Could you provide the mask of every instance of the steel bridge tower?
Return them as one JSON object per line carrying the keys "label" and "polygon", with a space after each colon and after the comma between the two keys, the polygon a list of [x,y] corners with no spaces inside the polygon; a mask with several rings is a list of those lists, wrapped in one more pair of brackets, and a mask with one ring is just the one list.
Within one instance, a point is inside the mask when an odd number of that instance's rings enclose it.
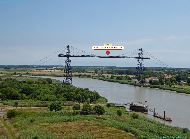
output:
{"label": "steel bridge tower", "polygon": [[65,70],[64,68],[65,76],[65,80],[62,82],[68,84],[72,84],[72,72],[71,61],[70,57],[90,57],[107,58],[130,58],[137,59],[136,76],[139,82],[139,83],[143,83],[143,79],[142,76],[144,69],[143,61],[146,59],[151,59],[143,56],[143,52],[144,52],[142,48],[138,49],[139,52],[138,53],[137,57],[120,56],[103,56],[87,55],[71,55],[70,47],[68,44],[67,49],[67,50],[66,54],[59,54],[58,57],[66,57],[65,64]]}
{"label": "steel bridge tower", "polygon": [[67,49],[67,51],[65,57],[66,55],[65,66],[65,70],[64,68],[65,75],[65,79],[64,83],[68,84],[72,84],[72,69],[71,65],[70,52],[70,47],[68,44]]}
{"label": "steel bridge tower", "polygon": [[138,57],[134,57],[137,59],[137,65],[136,70],[137,68],[136,74],[137,78],[139,82],[139,83],[143,83],[143,78],[142,77],[144,69],[143,60],[146,59],[150,59],[148,58],[144,58],[143,55],[143,50],[144,49],[140,48],[138,53]]}
{"label": "steel bridge tower", "polygon": [[67,49],[67,50],[66,54],[59,54],[58,57],[66,57],[65,64],[65,70],[64,68],[65,76],[65,80],[63,80],[63,83],[68,84],[72,84],[72,72],[71,61],[70,57],[95,57],[95,55],[71,55],[70,47],[68,44]]}

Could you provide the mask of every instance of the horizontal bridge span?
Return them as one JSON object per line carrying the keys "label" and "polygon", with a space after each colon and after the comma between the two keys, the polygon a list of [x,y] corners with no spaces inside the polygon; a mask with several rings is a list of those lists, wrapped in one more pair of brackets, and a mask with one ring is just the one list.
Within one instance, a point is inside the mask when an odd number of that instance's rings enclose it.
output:
{"label": "horizontal bridge span", "polygon": [[105,58],[129,58],[142,59],[149,59],[151,58],[141,57],[136,57],[122,56],[103,56],[89,55],[69,55],[59,54],[58,57],[92,57]]}
{"label": "horizontal bridge span", "polygon": [[58,57],[97,57],[94,55],[69,55],[59,54]]}

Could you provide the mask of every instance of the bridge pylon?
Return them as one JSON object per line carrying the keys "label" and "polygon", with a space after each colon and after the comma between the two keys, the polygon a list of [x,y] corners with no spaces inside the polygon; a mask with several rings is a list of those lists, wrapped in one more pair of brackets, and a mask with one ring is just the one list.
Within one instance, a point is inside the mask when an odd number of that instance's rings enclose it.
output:
{"label": "bridge pylon", "polygon": [[71,55],[70,46],[69,45],[65,48],[67,48],[66,54],[59,54],[58,57],[66,57],[65,63],[65,67],[64,71],[65,75],[65,80],[63,80],[63,83],[68,84],[72,84],[72,72],[71,61],[70,57],[95,57],[95,55]]}
{"label": "bridge pylon", "polygon": [[146,59],[151,59],[147,57],[145,57],[143,56],[143,52],[144,52],[142,48],[138,49],[138,51],[139,51],[137,56],[136,57],[120,56],[103,56],[87,55],[71,55],[70,47],[68,44],[67,49],[67,50],[66,54],[59,54],[58,57],[66,57],[65,64],[65,70],[64,68],[65,76],[65,80],[62,82],[68,84],[72,84],[72,72],[71,61],[70,57],[90,57],[107,58],[130,58],[137,59],[137,65],[136,70],[137,68],[136,74],[137,80],[138,78],[139,83],[143,83],[143,79],[142,77],[144,69],[143,61]]}

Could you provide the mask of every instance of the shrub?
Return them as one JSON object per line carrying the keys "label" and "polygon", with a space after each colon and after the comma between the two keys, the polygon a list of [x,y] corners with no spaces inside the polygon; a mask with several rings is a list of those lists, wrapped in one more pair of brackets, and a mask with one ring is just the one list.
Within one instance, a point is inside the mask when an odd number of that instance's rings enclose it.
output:
{"label": "shrub", "polygon": [[83,105],[82,111],[81,109],[81,114],[86,115],[88,115],[92,113],[92,106],[91,108],[90,104],[86,103]]}
{"label": "shrub", "polygon": [[132,113],[131,117],[134,119],[138,119],[139,117],[140,116],[136,113]]}
{"label": "shrub", "polygon": [[188,133],[189,129],[187,128],[183,128],[183,133]]}
{"label": "shrub", "polygon": [[18,101],[14,102],[14,107],[16,107],[17,109],[18,105],[18,102],[16,102]]}
{"label": "shrub", "polygon": [[37,136],[35,136],[31,139],[39,139],[39,137]]}
{"label": "shrub", "polygon": [[112,104],[108,103],[106,105],[108,108],[112,106],[110,105]]}
{"label": "shrub", "polygon": [[122,116],[122,111],[121,110],[117,110],[117,114],[118,116]]}
{"label": "shrub", "polygon": [[107,103],[107,105],[105,105],[109,108],[110,107],[115,107],[115,104],[113,103]]}
{"label": "shrub", "polygon": [[75,116],[75,115],[79,115],[80,113],[80,111],[73,111],[72,115]]}
{"label": "shrub", "polygon": [[7,118],[12,119],[10,118],[14,118],[17,114],[17,112],[13,109],[14,110],[9,110],[7,113]]}
{"label": "shrub", "polygon": [[80,104],[76,104],[73,106],[73,110],[80,110]]}
{"label": "shrub", "polygon": [[98,105],[93,108],[93,109],[95,113],[99,115],[103,115],[105,112],[105,111],[104,107],[103,107],[99,105]]}
{"label": "shrub", "polygon": [[51,78],[46,78],[46,82],[49,84],[53,84],[51,83],[53,82]]}
{"label": "shrub", "polygon": [[61,104],[60,102],[54,102],[52,103],[51,103],[49,107],[50,111],[56,111],[54,112],[59,111],[62,109]]}
{"label": "shrub", "polygon": [[30,119],[30,123],[33,123],[35,120],[36,119]]}

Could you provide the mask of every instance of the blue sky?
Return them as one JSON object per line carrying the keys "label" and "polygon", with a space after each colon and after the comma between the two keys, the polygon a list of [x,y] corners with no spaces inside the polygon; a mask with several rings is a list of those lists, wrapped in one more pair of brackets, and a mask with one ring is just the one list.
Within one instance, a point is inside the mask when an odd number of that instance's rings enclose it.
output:
{"label": "blue sky", "polygon": [[[106,43],[120,44],[124,45],[126,49],[122,53],[129,55],[135,50],[142,47],[143,49],[170,66],[175,67],[190,67],[190,1],[188,0],[54,0],[56,1],[48,0],[0,0],[0,64],[40,64],[42,58],[48,56],[47,64],[61,64],[63,59],[58,58],[55,52],[62,49],[69,44],[76,48],[90,52],[92,52],[91,47],[93,45],[100,45]],[[86,58],[88,59],[72,59],[72,65],[104,65],[127,66],[135,66],[135,61],[127,59],[113,60],[92,59]],[[145,62],[146,66],[164,66],[157,61],[152,60]]]}

